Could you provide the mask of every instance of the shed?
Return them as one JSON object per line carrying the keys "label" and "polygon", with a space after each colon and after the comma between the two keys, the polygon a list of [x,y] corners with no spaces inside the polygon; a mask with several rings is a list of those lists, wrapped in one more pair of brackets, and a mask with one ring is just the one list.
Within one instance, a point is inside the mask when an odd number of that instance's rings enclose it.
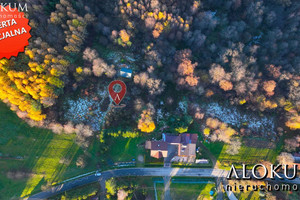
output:
{"label": "shed", "polygon": [[119,73],[121,77],[127,78],[131,78],[132,76],[132,70],[128,68],[121,68],[120,71],[120,73]]}

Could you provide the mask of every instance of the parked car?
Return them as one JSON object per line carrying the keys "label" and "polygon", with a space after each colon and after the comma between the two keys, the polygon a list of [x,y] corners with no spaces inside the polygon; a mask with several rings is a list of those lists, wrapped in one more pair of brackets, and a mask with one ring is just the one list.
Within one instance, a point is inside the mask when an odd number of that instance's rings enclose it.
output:
{"label": "parked car", "polygon": [[101,176],[101,173],[98,171],[96,171],[95,176]]}

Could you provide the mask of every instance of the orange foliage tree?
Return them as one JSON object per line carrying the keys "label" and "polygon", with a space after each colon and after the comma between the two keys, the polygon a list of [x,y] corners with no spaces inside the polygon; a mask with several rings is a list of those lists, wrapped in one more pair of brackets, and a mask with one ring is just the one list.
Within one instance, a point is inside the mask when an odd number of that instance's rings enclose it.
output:
{"label": "orange foliage tree", "polygon": [[233,84],[229,81],[225,80],[221,80],[219,83],[219,86],[225,91],[232,90],[233,86]]}
{"label": "orange foliage tree", "polygon": [[141,119],[140,117],[138,124],[138,130],[139,128],[142,132],[146,132],[149,133],[155,130],[155,124],[153,120],[151,115],[151,111],[148,109],[149,110],[144,110],[141,115]]}
{"label": "orange foliage tree", "polygon": [[290,128],[291,130],[295,130],[300,129],[300,117],[298,113],[294,114],[293,116],[289,117],[288,121],[286,122],[286,126]]}
{"label": "orange foliage tree", "polygon": [[267,81],[263,82],[263,88],[268,96],[273,96],[274,94],[274,90],[276,87],[276,82],[273,80],[269,80],[271,81]]}

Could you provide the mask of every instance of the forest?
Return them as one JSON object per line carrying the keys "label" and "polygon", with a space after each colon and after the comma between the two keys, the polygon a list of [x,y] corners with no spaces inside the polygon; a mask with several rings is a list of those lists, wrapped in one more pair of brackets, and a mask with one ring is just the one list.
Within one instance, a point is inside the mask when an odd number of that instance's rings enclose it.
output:
{"label": "forest", "polygon": [[[24,0],[28,5],[26,16],[30,21],[32,37],[24,52],[9,60],[5,59],[0,60],[0,98],[22,119],[31,125],[50,129],[56,134],[64,133],[77,135],[77,141],[81,146],[86,147],[95,133],[99,135],[99,129],[104,130],[112,135],[122,135],[126,137],[135,137],[139,135],[163,130],[174,133],[186,132],[191,124],[198,123],[204,136],[213,141],[222,141],[240,149],[242,136],[264,135],[277,141],[284,134],[290,135],[285,141],[285,151],[294,152],[299,148],[300,108],[300,2],[296,0],[163,0],[100,0],[80,0],[76,1],[66,0]],[[75,94],[79,98],[92,97],[96,104],[100,101],[95,93],[98,87],[106,88],[110,82],[118,77],[119,70],[124,65],[133,68],[133,80],[125,80],[129,90],[124,101],[127,106],[122,110],[111,109],[106,116],[103,126],[96,128],[84,120],[73,121],[64,117],[65,108],[64,99]],[[257,113],[261,116],[268,115],[275,118],[274,127],[268,132],[252,129],[246,122],[239,126],[225,122],[221,119],[212,115],[202,103],[214,101],[222,105],[234,105],[246,112]],[[109,58],[108,54],[115,56],[112,52],[122,52],[126,56]],[[93,112],[93,106],[89,106],[89,112]]]}

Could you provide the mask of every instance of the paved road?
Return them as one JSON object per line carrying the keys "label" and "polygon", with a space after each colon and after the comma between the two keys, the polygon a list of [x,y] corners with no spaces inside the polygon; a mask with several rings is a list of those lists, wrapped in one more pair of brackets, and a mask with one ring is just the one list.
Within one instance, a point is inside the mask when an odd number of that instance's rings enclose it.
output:
{"label": "paved road", "polygon": [[[63,192],[71,189],[91,183],[99,181],[100,183],[110,178],[115,177],[138,176],[160,176],[158,177],[178,176],[185,177],[183,176],[194,177],[217,178],[225,178],[229,172],[227,170],[217,169],[210,169],[188,168],[127,168],[125,169],[119,169],[102,172],[102,174],[99,178],[94,175],[91,175],[72,181],[63,184],[52,188],[48,190],[34,195],[26,199],[30,200],[45,199]],[[286,179],[277,181],[288,182],[292,184],[300,184],[300,179],[297,178],[291,181]]]}
{"label": "paved road", "polygon": [[26,199],[32,200],[35,199],[45,199],[63,192],[74,188],[98,181],[105,180],[113,177],[136,176],[158,176],[162,177],[169,176],[179,176],[202,177],[213,177],[211,178],[220,177],[226,177],[228,172],[226,170],[216,169],[207,169],[185,168],[129,168],[125,169],[121,169],[111,170],[103,172],[100,177],[96,177],[95,175],[91,175],[69,182],[63,184],[52,188],[48,190],[34,195]]}

